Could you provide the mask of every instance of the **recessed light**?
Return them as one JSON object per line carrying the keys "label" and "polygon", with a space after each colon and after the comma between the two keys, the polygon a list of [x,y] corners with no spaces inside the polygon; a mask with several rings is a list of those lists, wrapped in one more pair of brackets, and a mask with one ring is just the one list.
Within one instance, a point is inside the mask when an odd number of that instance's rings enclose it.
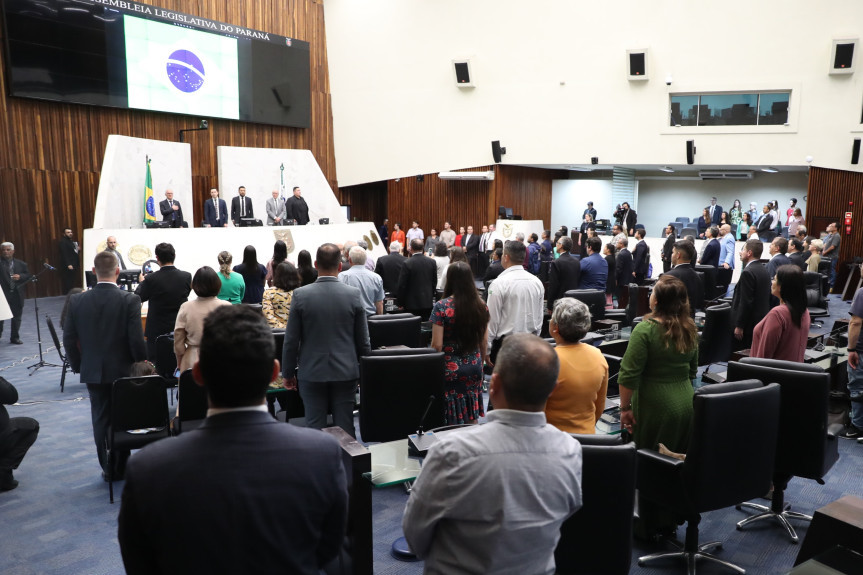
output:
{"label": "recessed light", "polygon": [[778,169],[771,167],[765,167],[760,170],[767,173],[778,173],[779,171]]}
{"label": "recessed light", "polygon": [[585,172],[589,172],[593,171],[593,169],[588,167],[576,166],[567,166],[567,169],[574,171]]}
{"label": "recessed light", "polygon": [[668,173],[674,173],[674,169],[669,166],[662,166],[658,168],[660,171]]}

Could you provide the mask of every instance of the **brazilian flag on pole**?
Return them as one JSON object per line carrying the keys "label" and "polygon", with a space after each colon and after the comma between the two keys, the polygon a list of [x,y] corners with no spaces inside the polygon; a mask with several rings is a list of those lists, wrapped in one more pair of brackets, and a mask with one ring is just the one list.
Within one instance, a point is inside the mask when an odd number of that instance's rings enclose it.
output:
{"label": "brazilian flag on pole", "polygon": [[156,221],[155,212],[155,201],[153,195],[151,170],[150,167],[150,161],[148,157],[145,164],[147,164],[146,171],[145,193],[144,204],[144,224]]}

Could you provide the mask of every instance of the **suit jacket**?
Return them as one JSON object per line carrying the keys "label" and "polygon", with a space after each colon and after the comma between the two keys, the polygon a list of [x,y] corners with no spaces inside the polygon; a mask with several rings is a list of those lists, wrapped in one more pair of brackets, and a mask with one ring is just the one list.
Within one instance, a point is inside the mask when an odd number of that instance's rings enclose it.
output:
{"label": "suit jacket", "polygon": [[[12,310],[16,315],[20,312],[25,298],[25,288],[15,289],[26,283],[32,275],[29,272],[27,264],[21,260],[13,258],[11,274],[5,273],[4,263],[0,257],[0,285],[6,298],[7,302]],[[18,274],[20,277],[18,281],[13,281],[9,275]]]}
{"label": "suit jacket", "polygon": [[146,358],[146,347],[143,337],[141,321],[141,300],[138,296],[108,283],[99,283],[92,289],[71,297],[64,325],[63,342],[72,371],[79,372],[81,383],[96,384],[100,383],[109,384],[121,377],[129,376],[132,364]]}
{"label": "suit jacket", "polygon": [[627,212],[625,212],[625,216],[622,220],[622,224],[624,227],[624,233],[630,236],[630,230],[634,230],[635,226],[637,222],[637,213],[631,209]]}
{"label": "suit jacket", "polygon": [[265,412],[227,412],[207,418],[200,428],[147,446],[128,461],[125,473],[126,479],[118,521],[118,538],[127,574],[132,575],[207,573],[291,573],[317,575],[321,567],[337,554],[344,537],[347,512],[346,476],[341,460],[341,450],[335,439],[319,431],[278,423]]}
{"label": "suit jacket", "polygon": [[637,242],[633,256],[633,269],[636,274],[647,275],[649,268],[649,248],[646,242],[643,239]]}
{"label": "suit jacket", "polygon": [[135,294],[140,297],[141,302],[149,302],[145,334],[148,340],[155,342],[155,338],[161,335],[173,332],[177,314],[181,305],[187,301],[191,288],[191,273],[179,270],[173,266],[164,266],[157,271],[145,277],[135,290]]}
{"label": "suit jacket", "polygon": [[274,225],[275,221],[275,218],[279,218],[281,224],[287,216],[286,203],[282,198],[275,199],[271,197],[267,199],[265,207],[267,215],[267,225]]}
{"label": "suit jacket", "polygon": [[[435,260],[420,254],[416,254],[408,258],[400,272],[398,283],[398,301],[405,308],[409,310],[432,309],[437,281],[437,266]],[[428,318],[422,318],[424,322]]]}
{"label": "suit jacket", "polygon": [[674,234],[670,234],[672,235],[668,235],[662,249],[662,260],[670,263],[673,248],[676,241],[676,238]]}
{"label": "suit jacket", "polygon": [[228,214],[225,200],[218,198],[218,218],[216,218],[216,209],[211,198],[205,202],[204,209],[205,216],[204,221],[212,227],[224,227],[228,220]]}
{"label": "suit jacket", "polygon": [[563,297],[566,291],[571,290],[578,289],[581,266],[579,260],[568,253],[562,253],[558,259],[553,261],[549,267],[549,281],[547,295],[547,305],[548,309],[553,310],[554,302]]}
{"label": "suit jacket", "polygon": [[378,259],[375,266],[375,272],[382,278],[385,291],[394,295],[398,292],[399,278],[402,268],[408,260],[400,254],[392,253]]}
{"label": "suit jacket", "polygon": [[792,263],[788,256],[780,253],[775,255],[771,258],[767,264],[767,270],[769,275],[771,279],[776,275],[778,268],[784,265],[788,265]]}
{"label": "suit jacket", "polygon": [[286,203],[287,217],[297,221],[297,225],[305,225],[310,221],[308,205],[303,197],[291,196]]}
{"label": "suit jacket", "polygon": [[701,257],[701,265],[709,265],[714,267],[718,267],[721,248],[718,240],[714,238],[707,242]]}
{"label": "suit jacket", "polygon": [[747,347],[751,344],[754,327],[765,317],[770,308],[771,282],[767,269],[760,261],[752,261],[745,266],[740,275],[734,291],[732,303],[732,324],[735,328],[739,327],[743,329],[744,335],[743,342]]}
{"label": "suit jacket", "polygon": [[504,271],[500,260],[491,263],[486,270],[483,279],[484,282],[488,282],[495,279]]}
{"label": "suit jacket", "polygon": [[293,377],[295,368],[299,366],[297,376],[300,381],[322,382],[349,381],[359,379],[359,357],[371,353],[366,316],[359,289],[340,282],[337,277],[319,276],[314,283],[294,290],[285,335],[282,360],[283,375],[287,379]]}
{"label": "suit jacket", "polygon": [[799,267],[803,271],[807,271],[807,265],[805,260],[803,254],[794,252],[787,256],[790,262],[791,263]]}
{"label": "suit jacket", "polygon": [[65,236],[59,240],[60,262],[61,267],[68,272],[68,266],[72,265],[74,270],[79,269],[79,257],[78,252],[75,251],[75,242]]}
{"label": "suit jacket", "polygon": [[690,311],[693,315],[696,308],[700,308],[703,306],[704,292],[703,285],[695,269],[686,264],[682,264],[675,267],[664,274],[680,279],[685,286],[690,305]]}
{"label": "suit jacket", "polygon": [[244,216],[241,216],[241,207],[240,200],[243,199],[245,203],[246,214],[245,218],[254,218],[254,212],[251,199],[247,196],[241,198],[239,195],[232,198],[231,215],[231,220],[236,224]]}
{"label": "suit jacket", "polygon": [[465,249],[466,255],[469,259],[477,258],[479,251],[479,244],[480,236],[476,234],[471,234],[469,237],[466,233],[462,238],[462,247]]}
{"label": "suit jacket", "polygon": [[159,203],[160,211],[163,217],[163,221],[176,221],[178,225],[184,221],[182,209],[179,202],[173,199],[173,205],[180,207],[176,211],[173,209],[171,201],[165,199]]}
{"label": "suit jacket", "polygon": [[721,205],[717,204],[714,206],[709,206],[707,207],[709,215],[712,222],[717,223],[721,220],[721,214],[723,213],[723,209]]}
{"label": "suit jacket", "polygon": [[616,272],[615,276],[617,288],[621,288],[627,286],[635,280],[632,275],[633,271],[633,258],[631,252],[625,248],[616,253],[616,258],[615,260]]}

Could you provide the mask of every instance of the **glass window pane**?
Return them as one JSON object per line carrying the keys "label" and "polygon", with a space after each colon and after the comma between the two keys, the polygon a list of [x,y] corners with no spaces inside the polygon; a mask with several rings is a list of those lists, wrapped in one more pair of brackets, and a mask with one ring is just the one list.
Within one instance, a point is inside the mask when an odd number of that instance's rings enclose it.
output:
{"label": "glass window pane", "polygon": [[756,114],[758,99],[758,94],[723,94],[719,95],[702,95],[698,125],[756,125],[757,121]]}
{"label": "glass window pane", "polygon": [[758,121],[759,125],[780,125],[785,124],[788,120],[788,110],[790,93],[765,93],[760,95],[759,112],[759,117]]}
{"label": "glass window pane", "polygon": [[670,126],[674,126],[678,125],[683,126],[693,126],[697,125],[697,117],[698,95],[693,96],[671,96]]}

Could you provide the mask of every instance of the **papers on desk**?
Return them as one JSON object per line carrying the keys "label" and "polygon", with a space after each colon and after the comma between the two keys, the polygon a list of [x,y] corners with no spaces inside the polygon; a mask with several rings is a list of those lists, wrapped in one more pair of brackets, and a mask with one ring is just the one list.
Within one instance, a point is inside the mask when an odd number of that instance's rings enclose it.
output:
{"label": "papers on desk", "polygon": [[827,358],[831,355],[830,351],[813,349],[806,349],[804,355],[804,361],[808,363],[814,363],[822,360]]}
{"label": "papers on desk", "polygon": [[619,396],[613,396],[611,397],[606,397],[605,404],[604,412],[606,412],[619,408],[620,404],[620,400]]}

